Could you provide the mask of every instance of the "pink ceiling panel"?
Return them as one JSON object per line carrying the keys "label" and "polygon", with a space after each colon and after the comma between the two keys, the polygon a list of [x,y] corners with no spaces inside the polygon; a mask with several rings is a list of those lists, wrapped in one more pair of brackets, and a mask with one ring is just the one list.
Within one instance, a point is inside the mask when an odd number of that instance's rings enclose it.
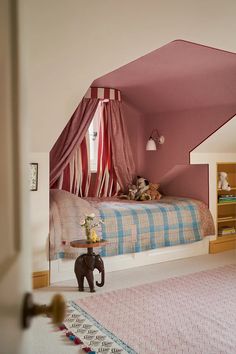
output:
{"label": "pink ceiling panel", "polygon": [[176,110],[191,109],[198,107],[208,107],[216,104],[221,105],[230,104],[235,101],[236,93],[236,55],[228,52],[180,40],[176,40],[120,68],[95,80],[92,86],[102,86],[119,88],[122,92],[123,98],[129,103],[137,108],[144,113],[153,113]]}

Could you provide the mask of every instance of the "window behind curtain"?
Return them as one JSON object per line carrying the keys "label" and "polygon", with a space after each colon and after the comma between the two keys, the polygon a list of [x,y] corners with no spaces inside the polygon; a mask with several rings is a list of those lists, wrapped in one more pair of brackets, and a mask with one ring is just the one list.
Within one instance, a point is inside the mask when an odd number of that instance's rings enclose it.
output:
{"label": "window behind curtain", "polygon": [[90,168],[91,172],[97,172],[98,149],[98,140],[99,126],[100,110],[101,108],[99,104],[98,107],[95,113],[91,123],[89,127],[89,135],[90,155]]}

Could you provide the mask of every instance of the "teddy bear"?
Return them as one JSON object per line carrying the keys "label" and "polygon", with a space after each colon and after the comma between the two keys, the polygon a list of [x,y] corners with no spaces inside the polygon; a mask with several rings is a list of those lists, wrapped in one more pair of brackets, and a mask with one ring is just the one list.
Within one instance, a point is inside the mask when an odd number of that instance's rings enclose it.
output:
{"label": "teddy bear", "polygon": [[143,177],[137,176],[137,183],[136,181],[137,189],[138,189],[135,196],[135,200],[150,200],[151,198],[147,193],[147,192],[149,188],[149,181]]}
{"label": "teddy bear", "polygon": [[231,188],[228,182],[227,177],[227,173],[225,172],[219,172],[218,188],[219,189],[225,190],[230,192]]}
{"label": "teddy bear", "polygon": [[150,194],[150,199],[153,200],[160,200],[162,196],[158,190],[158,189],[160,186],[160,184],[153,183],[149,183],[149,188],[147,192],[146,192],[149,196]]}
{"label": "teddy bear", "polygon": [[144,201],[151,200],[151,196],[147,193],[146,192],[142,194],[141,195],[138,200],[140,201]]}

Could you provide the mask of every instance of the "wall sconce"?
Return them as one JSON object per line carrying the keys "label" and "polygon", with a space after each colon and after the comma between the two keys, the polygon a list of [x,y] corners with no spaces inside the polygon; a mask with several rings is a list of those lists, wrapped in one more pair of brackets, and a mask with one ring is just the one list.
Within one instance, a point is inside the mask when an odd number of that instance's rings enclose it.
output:
{"label": "wall sconce", "polygon": [[162,144],[166,141],[165,140],[164,136],[160,136],[158,131],[157,129],[153,129],[153,130],[146,145],[146,151],[152,151],[157,150],[157,148],[156,144]]}

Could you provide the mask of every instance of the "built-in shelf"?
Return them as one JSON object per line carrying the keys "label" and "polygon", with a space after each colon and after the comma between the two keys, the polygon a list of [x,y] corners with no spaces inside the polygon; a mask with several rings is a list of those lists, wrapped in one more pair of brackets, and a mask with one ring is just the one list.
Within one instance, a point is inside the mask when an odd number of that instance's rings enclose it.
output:
{"label": "built-in shelf", "polygon": [[216,189],[220,192],[228,192],[228,193],[232,190],[236,190],[236,187],[231,187],[231,190],[228,191],[220,189]]}
{"label": "built-in shelf", "polygon": [[226,219],[222,220],[224,219],[220,220],[222,219],[218,219],[217,223],[218,222],[219,223],[223,223],[227,222],[236,221],[236,220],[235,216],[234,218]]}
{"label": "built-in shelf", "polygon": [[217,203],[218,206],[227,205],[231,205],[236,204],[236,200],[235,202],[227,202]]}
{"label": "built-in shelf", "polygon": [[[232,234],[224,235],[220,235],[221,228],[235,226],[236,218],[236,200],[230,201],[225,201],[219,202],[218,197],[217,200],[217,221],[216,225],[217,231],[217,239],[210,241],[209,250],[210,253],[216,253],[234,249],[236,248],[236,233]],[[217,163],[217,176],[220,172],[225,171],[227,175],[228,182],[231,187],[230,191],[226,191],[218,188],[218,180],[216,183],[217,197],[221,196],[220,195],[224,196],[232,194],[232,195],[236,195],[236,162],[227,163],[223,162],[221,163]]]}

